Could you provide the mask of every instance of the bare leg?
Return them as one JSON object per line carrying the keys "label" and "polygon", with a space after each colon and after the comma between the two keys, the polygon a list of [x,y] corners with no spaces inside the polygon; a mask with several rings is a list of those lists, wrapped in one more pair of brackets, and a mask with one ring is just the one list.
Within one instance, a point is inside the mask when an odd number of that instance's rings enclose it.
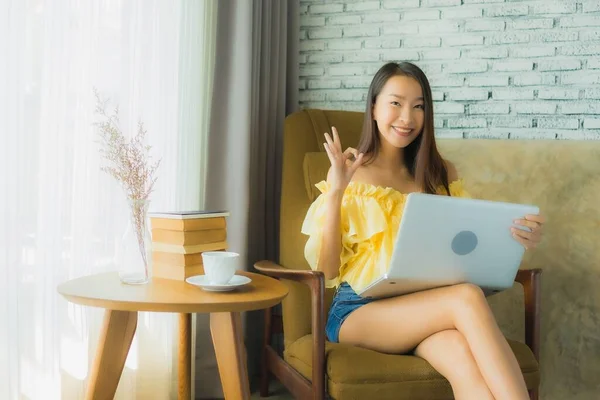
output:
{"label": "bare leg", "polygon": [[455,399],[460,400],[480,399],[481,400],[495,400],[486,383],[472,354],[468,344],[464,336],[456,330],[446,330],[434,334],[421,342],[415,350],[415,354],[429,362],[435,369],[449,381],[452,387]]}
{"label": "bare leg", "polygon": [[520,368],[512,351],[496,322],[483,293],[479,287],[469,284],[460,284],[452,286],[440,288],[373,302],[361,307],[352,313],[343,324],[340,331],[340,342],[347,343],[389,353],[404,353],[413,349],[425,339],[438,332],[454,329],[463,334],[486,383],[495,398],[501,400],[529,399]]}

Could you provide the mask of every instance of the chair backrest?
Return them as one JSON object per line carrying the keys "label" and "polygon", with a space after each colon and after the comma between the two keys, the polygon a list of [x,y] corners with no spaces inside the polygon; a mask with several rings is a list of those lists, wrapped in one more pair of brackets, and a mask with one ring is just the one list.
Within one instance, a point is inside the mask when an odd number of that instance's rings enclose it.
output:
{"label": "chair backrest", "polygon": [[[312,167],[304,162],[308,154],[320,152],[326,156],[323,145],[325,132],[331,133],[331,126],[335,126],[339,133],[342,144],[347,147],[357,145],[362,128],[363,113],[357,112],[310,110],[303,110],[290,115],[286,118],[284,128],[281,202],[280,211],[280,264],[286,268],[297,269],[310,269],[304,257],[304,247],[307,237],[301,233],[301,227],[307,211],[312,201],[307,192],[308,182],[305,178],[305,164],[307,169]],[[289,293],[283,302],[284,346],[310,332],[310,293],[303,284],[285,281],[289,288]],[[326,296],[326,310],[330,306],[332,291],[328,290]],[[322,178],[326,177],[327,168],[325,174]]]}
{"label": "chair backrest", "polygon": [[[544,268],[542,291],[542,354],[546,364],[553,367],[541,368],[548,373],[553,368],[563,374],[574,368],[580,345],[590,346],[593,354],[600,354],[600,343],[587,340],[594,336],[592,325],[586,326],[583,314],[600,315],[600,292],[597,288],[600,281],[600,253],[597,249],[600,235],[600,141],[437,139],[438,146],[443,156],[455,164],[469,191],[474,197],[496,200],[538,204],[547,219],[544,242],[536,251],[527,253],[524,262],[526,268]],[[317,194],[313,184],[325,178],[329,164],[323,148],[323,132],[331,132],[331,126],[335,126],[340,134],[343,148],[357,145],[362,127],[363,112],[304,110],[288,116],[285,122],[284,135],[280,230],[280,262],[285,268],[309,269],[303,253],[307,237],[299,232],[307,210]],[[291,290],[283,303],[284,341],[286,345],[310,332],[310,304],[309,291],[301,284],[286,282]],[[522,340],[522,318],[514,318],[515,313],[522,315],[519,297],[500,294],[489,299],[506,335]],[[572,353],[572,365],[566,366],[559,353],[566,345]],[[329,307],[332,291],[328,291],[325,306]],[[569,328],[559,328],[569,323]]]}

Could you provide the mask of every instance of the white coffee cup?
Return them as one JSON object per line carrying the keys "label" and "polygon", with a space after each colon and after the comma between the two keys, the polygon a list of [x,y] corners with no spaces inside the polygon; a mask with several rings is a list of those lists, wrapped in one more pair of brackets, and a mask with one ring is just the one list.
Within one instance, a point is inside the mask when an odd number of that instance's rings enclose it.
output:
{"label": "white coffee cup", "polygon": [[239,267],[239,254],[234,252],[220,251],[215,251],[213,252],[203,252],[202,255],[204,271],[210,283],[220,285],[227,284],[235,274],[236,271]]}

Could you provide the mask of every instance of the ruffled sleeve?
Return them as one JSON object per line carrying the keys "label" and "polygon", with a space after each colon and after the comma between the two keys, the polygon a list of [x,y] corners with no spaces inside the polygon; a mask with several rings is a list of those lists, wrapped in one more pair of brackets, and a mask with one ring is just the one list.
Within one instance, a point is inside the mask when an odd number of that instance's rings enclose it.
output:
{"label": "ruffled sleeve", "polygon": [[[341,241],[342,247],[340,255],[340,270],[337,277],[326,282],[326,287],[337,287],[341,282],[340,277],[344,277],[353,263],[352,259],[356,257],[359,249],[367,241],[372,239],[385,230],[387,223],[384,213],[378,205],[376,199],[354,193],[351,189],[347,189],[342,200],[341,211]],[[302,226],[302,233],[309,236],[305,246],[305,257],[312,270],[317,270],[323,235],[322,235],[325,224],[326,212],[325,196],[329,188],[327,182],[323,181],[316,184],[321,193],[310,206]]]}
{"label": "ruffled sleeve", "polygon": [[325,222],[326,209],[325,200],[325,194],[327,190],[327,186],[325,182],[321,182],[314,185],[323,193],[318,196],[310,206],[304,220],[301,231],[304,234],[309,236],[305,246],[305,257],[311,268],[311,269],[316,270],[320,252],[320,245],[322,237],[322,232]]}
{"label": "ruffled sleeve", "polygon": [[449,184],[450,194],[453,197],[455,197],[472,198],[471,194],[465,189],[464,185],[464,181],[461,179],[457,179]]}

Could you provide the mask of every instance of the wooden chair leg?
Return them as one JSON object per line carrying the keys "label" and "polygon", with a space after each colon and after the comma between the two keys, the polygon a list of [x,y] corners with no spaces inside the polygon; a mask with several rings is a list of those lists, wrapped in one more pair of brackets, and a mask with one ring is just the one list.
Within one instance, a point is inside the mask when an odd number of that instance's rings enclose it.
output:
{"label": "wooden chair leg", "polygon": [[269,393],[270,373],[268,365],[268,358],[267,347],[271,344],[272,334],[272,308],[268,308],[264,310],[264,323],[263,342],[261,350],[261,365],[260,388],[260,397],[268,397]]}

